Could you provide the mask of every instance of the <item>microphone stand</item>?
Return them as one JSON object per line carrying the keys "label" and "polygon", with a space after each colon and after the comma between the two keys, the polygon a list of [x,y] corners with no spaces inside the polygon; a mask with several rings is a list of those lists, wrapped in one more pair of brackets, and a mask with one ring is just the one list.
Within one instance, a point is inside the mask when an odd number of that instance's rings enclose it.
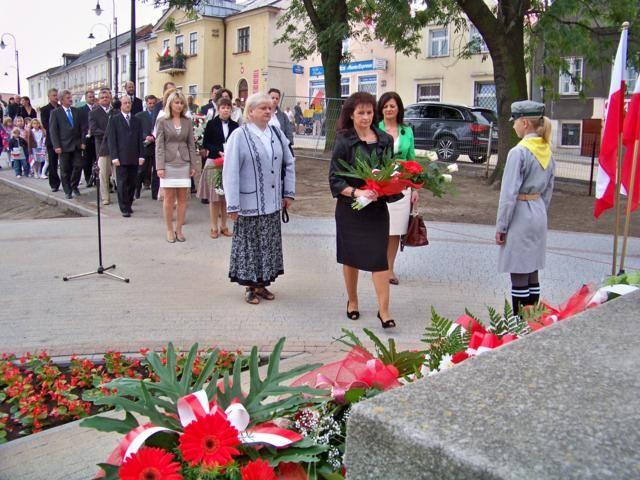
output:
{"label": "microphone stand", "polygon": [[98,256],[99,264],[96,270],[70,276],[63,277],[63,281],[84,277],[96,274],[101,275],[106,275],[115,279],[128,283],[131,282],[129,278],[119,276],[109,271],[116,268],[115,264],[105,267],[103,265],[101,230],[101,202],[99,166],[97,160],[93,167],[93,174],[95,178],[96,187],[97,211],[98,239]]}

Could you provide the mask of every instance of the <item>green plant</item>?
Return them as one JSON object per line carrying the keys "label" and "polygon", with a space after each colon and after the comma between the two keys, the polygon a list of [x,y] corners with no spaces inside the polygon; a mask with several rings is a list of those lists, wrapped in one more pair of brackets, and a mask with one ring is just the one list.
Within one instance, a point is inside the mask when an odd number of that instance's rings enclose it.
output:
{"label": "green plant", "polygon": [[471,335],[469,331],[463,332],[459,325],[452,330],[454,322],[438,314],[433,306],[431,309],[431,324],[425,328],[425,332],[421,341],[427,344],[425,355],[430,371],[436,371],[440,366],[443,355],[453,355],[459,352],[465,351],[468,345]]}

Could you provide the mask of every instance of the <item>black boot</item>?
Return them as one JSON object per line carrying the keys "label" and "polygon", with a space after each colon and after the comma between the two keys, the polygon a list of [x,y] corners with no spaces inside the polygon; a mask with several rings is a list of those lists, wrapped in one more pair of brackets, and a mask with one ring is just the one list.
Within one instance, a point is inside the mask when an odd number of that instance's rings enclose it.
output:
{"label": "black boot", "polygon": [[512,287],[512,302],[513,312],[515,315],[519,315],[521,308],[528,304],[529,296],[529,291],[528,287]]}
{"label": "black boot", "polygon": [[529,284],[529,297],[527,305],[536,305],[539,303],[540,295],[540,285],[541,284],[538,283],[534,284]]}

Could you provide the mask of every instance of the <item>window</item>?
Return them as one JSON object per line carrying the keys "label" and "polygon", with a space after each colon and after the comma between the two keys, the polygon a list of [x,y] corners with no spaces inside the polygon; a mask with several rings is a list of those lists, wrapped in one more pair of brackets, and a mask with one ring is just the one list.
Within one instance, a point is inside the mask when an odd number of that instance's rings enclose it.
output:
{"label": "window", "polygon": [[580,123],[562,123],[561,128],[561,146],[566,147],[580,147],[580,133],[581,127]]}
{"label": "window", "polygon": [[495,83],[491,82],[475,82],[474,87],[474,106],[490,109],[495,111],[497,109],[496,90]]}
{"label": "window", "polygon": [[162,54],[168,49],[170,45],[169,46],[170,42],[169,39],[165,39],[164,41],[163,39]]}
{"label": "window", "polygon": [[[97,81],[101,79],[98,75],[98,66],[94,66],[94,73],[93,77],[94,81]],[[103,65],[102,67],[104,67]]]}
{"label": "window", "polygon": [[448,42],[448,31],[447,27],[442,29],[438,29],[430,30],[429,35],[429,57],[440,57],[449,55]]}
{"label": "window", "polygon": [[145,50],[139,50],[138,53],[138,69],[141,70],[145,68],[146,66],[146,59]]}
{"label": "window", "polygon": [[344,55],[348,54],[349,50],[349,38],[345,38],[342,42],[342,54]]}
{"label": "window", "polygon": [[358,77],[358,92],[366,92],[371,94],[376,97],[377,93],[377,75],[366,75]]}
{"label": "window", "polygon": [[341,78],[341,97],[348,97],[350,94],[350,78],[346,77],[348,78]]}
{"label": "window", "polygon": [[439,83],[433,83],[429,84],[417,84],[417,101],[426,101],[439,102],[441,97],[441,87]]}
{"label": "window", "polygon": [[106,77],[106,68],[104,64],[102,64],[101,67],[101,78],[103,81]]}
{"label": "window", "polygon": [[139,81],[138,83],[138,87],[137,96],[140,98],[144,98],[146,95],[145,86],[145,82],[143,81]]}
{"label": "window", "polygon": [[250,44],[249,46],[250,40],[250,27],[245,27],[237,30],[237,53],[249,52]]}
{"label": "window", "polygon": [[37,87],[37,96],[38,98],[42,96],[42,86],[40,82],[38,82]]}
{"label": "window", "polygon": [[193,55],[197,54],[198,40],[198,36],[197,32],[191,32],[189,36],[189,55]]}
{"label": "window", "polygon": [[175,53],[182,52],[184,52],[184,36],[182,35],[177,35],[175,39]]}
{"label": "window", "polygon": [[486,53],[489,51],[487,46],[484,40],[477,28],[473,25],[471,25],[470,30],[470,36],[469,40],[471,53]]}
{"label": "window", "polygon": [[321,92],[324,97],[324,79],[320,79],[322,80],[310,80],[309,83],[309,96],[312,101],[320,91]]}
{"label": "window", "polygon": [[188,90],[188,95],[190,95],[194,97],[194,100],[197,96],[198,92],[198,86],[196,85],[189,85]]}
{"label": "window", "polygon": [[120,73],[123,74],[123,75],[127,73],[127,58],[126,54],[121,56]]}
{"label": "window", "polygon": [[560,95],[575,95],[579,93],[582,84],[583,68],[583,59],[580,57],[569,57],[564,59],[568,66],[567,71],[560,72],[560,83],[559,90]]}
{"label": "window", "polygon": [[442,118],[446,119],[447,120],[463,120],[464,118],[462,114],[459,110],[453,108],[443,107],[442,108]]}

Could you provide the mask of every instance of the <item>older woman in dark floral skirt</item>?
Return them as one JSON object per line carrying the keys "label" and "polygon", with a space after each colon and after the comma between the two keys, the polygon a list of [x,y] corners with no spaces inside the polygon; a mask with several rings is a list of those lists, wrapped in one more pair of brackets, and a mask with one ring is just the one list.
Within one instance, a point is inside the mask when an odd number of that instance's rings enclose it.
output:
{"label": "older woman in dark floral skirt", "polygon": [[[295,196],[295,160],[289,147],[289,142],[281,129],[268,125],[272,111],[272,103],[270,97],[264,94],[253,94],[246,100],[245,123],[234,131],[227,140],[223,170],[223,182],[229,217],[236,222],[232,243],[229,276],[231,281],[246,287],[245,300],[251,304],[258,304],[261,299],[272,300],[276,297],[266,288],[280,275],[284,274],[280,217],[282,207],[289,207]],[[281,177],[283,165],[285,173],[284,182]]]}
{"label": "older woman in dark floral skirt", "polygon": [[[383,328],[396,327],[395,322],[392,318],[389,309],[389,278],[387,252],[389,236],[389,215],[386,202],[394,199],[379,198],[375,191],[362,189],[365,181],[339,175],[344,170],[337,161],[341,159],[351,164],[355,162],[356,152],[360,151],[368,156],[375,152],[379,157],[388,151],[393,152],[393,137],[372,125],[376,108],[376,99],[371,95],[360,91],[350,96],[343,106],[337,126],[338,132],[330,166],[329,181],[333,197],[337,199],[335,212],[337,239],[337,262],[343,265],[343,274],[348,296],[347,317],[353,320],[359,319],[357,285],[360,270],[371,272],[378,302],[378,316]],[[374,201],[360,210],[355,210],[350,206],[357,197],[367,197]]]}

